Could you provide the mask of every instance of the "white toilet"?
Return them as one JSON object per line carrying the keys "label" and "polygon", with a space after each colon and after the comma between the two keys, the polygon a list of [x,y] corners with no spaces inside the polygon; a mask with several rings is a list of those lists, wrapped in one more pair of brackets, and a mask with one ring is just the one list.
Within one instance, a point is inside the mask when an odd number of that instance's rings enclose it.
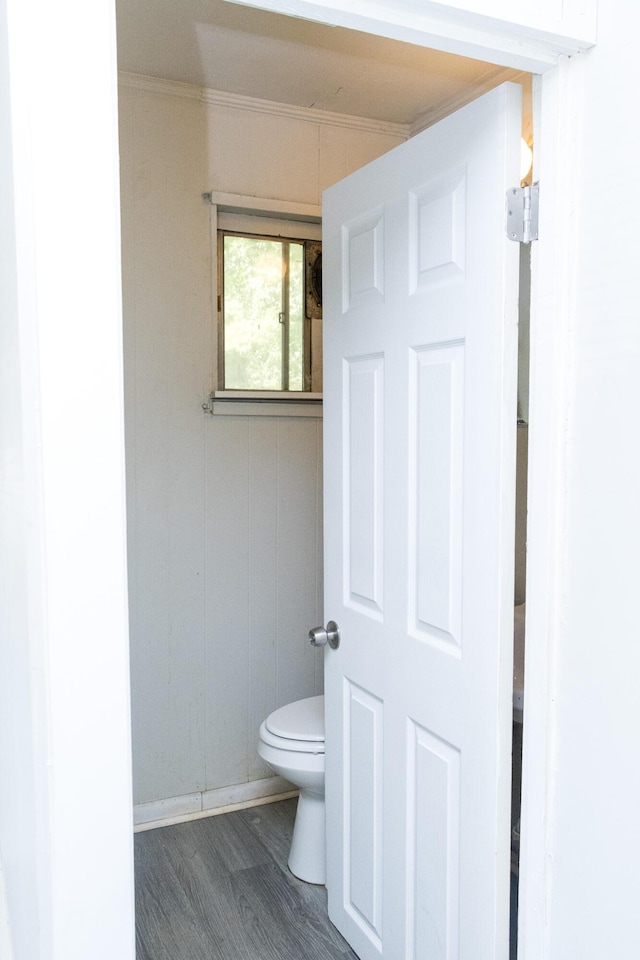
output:
{"label": "white toilet", "polygon": [[325,747],[324,696],[316,696],[291,703],[273,712],[260,726],[258,752],[274,771],[294,784],[300,791],[288,864],[292,874],[309,883],[326,884],[325,821],[325,776],[324,753]]}

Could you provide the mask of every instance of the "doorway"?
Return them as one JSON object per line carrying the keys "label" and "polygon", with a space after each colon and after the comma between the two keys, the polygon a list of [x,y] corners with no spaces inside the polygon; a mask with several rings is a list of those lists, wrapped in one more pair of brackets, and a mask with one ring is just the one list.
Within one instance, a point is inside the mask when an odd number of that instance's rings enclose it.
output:
{"label": "doorway", "polygon": [[[245,756],[240,758],[228,749],[232,736],[224,747],[217,743],[208,747],[201,720],[193,715],[197,712],[193,706],[198,699],[203,705],[211,695],[212,691],[207,679],[207,670],[196,669],[197,697],[193,699],[190,718],[180,710],[179,698],[166,698],[168,718],[173,710],[175,721],[171,723],[171,737],[160,737],[160,731],[151,727],[146,721],[137,702],[135,692],[137,681],[134,685],[134,716],[138,729],[146,728],[150,735],[162,741],[168,752],[166,757],[148,751],[146,759],[138,744],[136,750],[141,764],[146,764],[149,780],[154,776],[155,768],[160,769],[163,776],[178,773],[177,782],[188,782],[188,767],[190,759],[188,751],[179,751],[181,769],[173,758],[176,754],[175,741],[184,735],[189,723],[189,729],[196,732],[189,744],[194,754],[205,754],[207,771],[219,769],[222,763],[228,765],[225,774],[227,780],[216,783],[202,778],[190,783],[191,789],[164,787],[164,794],[153,798],[146,794],[138,806],[151,804],[156,800],[164,802],[171,812],[178,815],[184,808],[177,805],[184,802],[193,803],[194,795],[198,796],[195,801],[201,807],[212,799],[211,794],[234,786],[234,777],[246,777],[246,756],[252,745],[246,736],[246,719],[237,706],[247,699],[245,694],[238,695],[226,678],[239,678],[255,669],[254,680],[256,685],[251,688],[251,702],[258,718],[258,711],[264,716],[269,712],[270,705],[267,697],[261,695],[261,688],[257,681],[258,676],[265,676],[264,664],[269,671],[272,667],[270,659],[260,660],[262,644],[252,645],[248,627],[244,633],[242,643],[236,642],[230,647],[223,643],[216,649],[214,657],[208,654],[203,636],[207,634],[207,627],[202,632],[199,615],[186,622],[187,627],[193,627],[192,633],[185,630],[185,621],[173,620],[172,649],[176,657],[185,660],[185,645],[193,637],[202,637],[197,653],[193,658],[194,666],[209,657],[209,662],[214,662],[219,679],[213,700],[221,702],[226,722],[226,731],[243,728]],[[257,449],[256,442],[259,435],[247,425],[248,420],[233,423],[229,420],[216,426],[216,430],[224,432],[232,452],[223,465],[220,456],[212,457],[206,451],[199,454],[198,470],[215,469],[215,481],[211,487],[219,490],[234,488],[235,492],[246,484],[247,498],[257,503],[256,498],[258,487],[246,483],[252,468],[246,466],[249,449]],[[216,563],[232,571],[234,583],[242,583],[246,578],[246,570],[254,570],[255,583],[260,582],[266,598],[271,588],[270,584],[265,582],[264,567],[271,566],[261,562],[253,568],[244,568],[234,550],[237,546],[239,525],[229,521],[237,515],[229,507],[230,500],[223,499],[220,519],[226,526],[225,548],[212,551],[201,536],[206,525],[200,523],[194,509],[190,510],[188,523],[199,539],[197,549],[205,559],[209,576],[200,578],[200,583],[210,580],[211,570],[217,571]],[[170,379],[167,383],[167,393],[160,401],[163,405],[167,396],[170,401],[169,407],[149,406],[143,415],[138,414],[134,419],[148,428],[154,443],[145,446],[161,444],[160,434],[172,421],[174,405],[183,402],[180,383],[180,370],[172,371]],[[179,458],[184,468],[193,454],[194,442],[202,443],[197,439],[202,430],[203,419],[199,404],[193,406],[189,414],[191,425],[188,430],[181,429],[178,422],[174,421],[176,442],[180,453]],[[170,581],[149,576],[149,565],[145,564],[147,571],[143,578],[135,577],[135,589],[146,589],[151,583],[158,596],[146,608],[153,607],[154,617],[158,616],[164,603],[174,595],[176,606],[180,606],[179,594]],[[178,356],[178,347],[168,326],[162,333],[162,338],[154,337],[153,329],[149,327],[133,348],[138,357],[150,358],[161,339],[165,338],[174,358]],[[142,523],[159,531],[167,527],[172,530],[175,541],[184,543],[184,529],[172,507],[161,523],[151,524],[152,518],[146,510],[144,503],[139,503],[133,515],[142,517]],[[201,481],[192,482],[187,474],[175,473],[170,457],[163,451],[161,457],[177,482],[178,488],[184,492],[183,501],[193,507],[194,499],[192,491],[204,489]],[[242,599],[221,588],[213,603],[205,601],[205,606],[218,610],[224,607],[226,622],[233,623],[234,611],[242,607]],[[291,619],[289,628],[294,638],[290,652],[292,656],[299,657],[296,649],[295,636],[304,636],[304,626],[322,620],[320,599],[317,599],[318,611],[311,616],[305,615],[303,621],[298,622],[295,614]],[[302,429],[299,423],[285,428],[279,422],[275,430],[277,437],[275,442],[300,449],[300,434]],[[164,676],[168,676],[171,671],[170,662],[161,667],[160,659],[155,658],[153,668],[149,669],[149,662],[140,661],[135,676],[143,675],[148,698],[151,703],[151,682],[154,671],[164,670]],[[126,119],[135,128],[138,124],[136,118],[146,116],[147,125],[151,122],[152,110],[152,90],[144,89],[145,105],[144,114],[132,115]],[[176,548],[171,546],[173,566],[166,562],[164,569],[165,578],[172,571],[180,570],[180,577],[185,572],[185,558],[180,559],[180,566],[176,566],[178,555]],[[265,496],[264,471],[260,471],[263,509],[267,511],[274,502],[282,503],[279,494]],[[154,482],[158,483],[160,475],[156,461],[153,472],[142,463],[136,474],[148,488],[145,473],[154,475]],[[203,237],[206,231],[204,219],[209,212],[204,206],[196,212],[198,236]],[[286,699],[294,699],[300,695],[295,688],[296,681],[288,679],[289,688],[280,690],[278,695]],[[195,339],[191,341],[192,354],[206,353],[206,342]],[[146,381],[149,385],[152,404],[158,402],[157,387],[150,376]],[[189,153],[189,162],[193,164],[194,158],[189,135],[183,139],[185,153]],[[186,131],[176,110],[172,113],[175,129]],[[207,287],[206,271],[202,270],[195,279],[202,288]],[[246,436],[242,449],[233,431],[237,426]],[[309,498],[312,514],[317,510],[317,492]],[[320,671],[317,660],[313,663],[313,683],[317,682]],[[176,679],[186,692],[188,679],[186,673]],[[147,631],[149,624],[148,617],[140,617],[141,630]],[[198,263],[196,248],[191,237],[190,244],[195,255],[189,268]],[[133,635],[134,655],[147,643],[140,644]],[[152,540],[154,560],[159,559],[156,539]],[[256,780],[267,779],[266,772],[259,776],[252,769],[251,776]],[[201,396],[207,396],[209,384],[201,384]],[[312,539],[317,543],[317,534],[303,537],[306,544]],[[191,573],[198,577],[197,560],[193,565]],[[209,498],[208,517],[215,510]],[[251,540],[245,531],[242,535],[246,545]],[[308,444],[310,453],[317,446],[317,442]],[[216,110],[230,110],[228,104],[223,108],[216,104]],[[128,277],[124,281],[135,284],[135,277]],[[184,392],[191,397],[195,392],[192,388]],[[187,109],[193,112],[195,108],[189,101]],[[243,463],[242,470],[238,470],[239,456]],[[255,508],[256,520],[260,515],[260,508]],[[294,202],[285,197],[282,202],[286,204]],[[291,591],[299,598],[300,589]],[[212,425],[205,420],[205,431]],[[147,658],[152,647],[146,645]],[[145,283],[149,282],[149,274],[145,273]],[[143,542],[139,536],[136,541],[138,546]],[[226,798],[225,794],[219,794],[218,799]],[[169,248],[169,254],[173,259],[173,250]],[[276,467],[275,473],[281,473],[280,467]],[[175,233],[171,240],[174,245],[176,238]],[[193,557],[187,557],[186,562],[191,562]],[[188,489],[190,501],[185,498]],[[163,628],[159,624],[159,637]],[[285,661],[280,650],[280,660]],[[254,615],[258,616],[259,604]],[[142,302],[138,298],[138,310]],[[158,85],[158,94],[163,96]],[[162,757],[165,762],[157,763]],[[203,740],[199,746],[198,737]],[[145,633],[146,641],[150,637]],[[316,692],[315,686],[310,692]]]}
{"label": "doorway", "polygon": [[[96,278],[96,288],[104,286],[105,263],[109,262],[110,226],[113,222],[113,211],[116,207],[117,188],[109,171],[105,158],[109,152],[104,146],[113,143],[112,131],[107,118],[115,102],[111,85],[111,75],[106,76],[112,68],[112,35],[105,25],[109,18],[108,4],[93,13],[92,18],[85,18],[84,26],[87,52],[91,36],[90,56],[83,56],[76,47],[74,38],[66,32],[66,24],[73,20],[74,12],[63,3],[57,6],[55,19],[45,23],[40,16],[41,12],[25,5],[23,19],[32,16],[32,20],[51,42],[42,44],[43,56],[38,59],[34,74],[43,80],[42,89],[46,91],[51,99],[59,91],[59,102],[56,116],[59,124],[67,118],[69,134],[68,147],[86,160],[86,167],[93,177],[98,170],[105,174],[101,179],[106,206],[93,204],[89,215],[85,210],[84,198],[90,193],[91,183],[87,181],[84,192],[77,189],[86,182],[78,174],[76,166],[68,164],[58,170],[57,180],[59,191],[41,198],[35,230],[55,229],[59,240],[61,225],[66,224],[68,228],[64,244],[58,244],[59,254],[48,245],[53,267],[59,265],[59,277],[70,276],[69,289],[75,287],[70,272],[72,263],[75,272],[80,258],[71,257],[70,252],[76,250],[81,254],[87,236],[96,237],[96,243],[92,250],[94,262],[99,260],[101,267],[100,276]],[[558,438],[557,409],[564,409],[562,379],[559,369],[561,365],[557,357],[547,362],[540,352],[536,358],[536,369],[542,381],[551,384],[550,406],[542,405],[537,423],[549,453],[545,454],[539,443],[535,444],[536,462],[532,469],[537,481],[532,506],[540,523],[532,525],[535,542],[530,544],[529,557],[535,556],[537,573],[530,576],[537,585],[535,616],[541,623],[544,619],[544,591],[540,584],[542,568],[548,569],[548,562],[557,556],[556,541],[551,519],[556,515],[553,506],[561,502],[560,493],[555,494],[543,478],[549,471],[550,465],[558,466],[554,440]],[[111,380],[107,378],[106,359],[115,348],[110,336],[100,361],[104,376],[95,376],[88,392],[79,386],[77,365],[73,357],[66,358],[55,351],[55,358],[44,345],[41,354],[41,370],[47,372],[51,360],[51,383],[78,384],[79,396],[94,395],[91,413],[93,420],[101,412],[117,433],[120,413],[119,402],[112,402]],[[65,105],[65,84],[56,85],[60,72],[60,62],[77,65],[78,73],[98,79],[102,111],[94,111],[97,133],[95,137],[88,136],[86,126],[74,136],[76,121],[76,104]],[[548,235],[545,253],[538,258],[537,267],[542,277],[559,276],[553,289],[564,289],[563,280],[570,276],[564,260],[564,248],[561,237],[552,228]],[[83,482],[78,489],[78,502],[84,502],[81,489],[90,490],[94,499],[101,490],[106,492],[105,500],[118,504],[118,483],[111,475],[98,468],[100,456],[95,459],[96,468],[91,471],[91,457],[84,471],[79,471],[76,477]],[[545,108],[549,108],[549,133],[553,130],[557,133],[554,108],[560,104],[564,110],[567,105],[568,71],[563,68],[561,63],[559,71],[554,71],[549,84],[543,84]],[[104,794],[106,809],[118,808],[117,796],[120,796],[120,808],[125,819],[128,808],[127,763],[121,763],[113,771],[113,778],[108,778],[112,788]],[[546,333],[564,326],[566,314],[559,295],[551,293],[551,303],[547,299],[544,315],[537,318],[537,340],[543,339]],[[77,837],[89,820],[94,821],[94,811],[89,818],[81,806],[78,794],[73,800],[74,777],[70,776],[66,782],[60,769],[58,781],[60,792],[70,800],[69,809],[74,813],[73,836]],[[112,858],[110,849],[105,847],[104,868],[105,888],[102,902],[122,902],[123,883],[122,876],[112,875],[107,868],[111,861],[126,864],[126,855]],[[102,680],[113,678],[113,686],[109,688],[110,709],[105,708],[104,717],[113,715],[114,693],[117,700],[124,687],[118,678],[120,646],[104,644],[110,651],[107,671],[102,670]],[[71,863],[84,862],[87,853],[72,844],[67,844],[67,819],[51,824],[51,835],[61,840],[55,849],[64,850]],[[97,568],[101,569],[113,560],[113,568],[120,568],[116,559],[117,551],[105,552],[102,539],[99,554],[95,554],[95,528],[87,533],[86,550],[78,550],[75,556],[84,558],[95,555]],[[538,812],[545,810],[544,785],[546,781],[546,764],[537,762],[538,777],[530,777],[531,784],[540,783],[539,789],[532,788],[531,800]],[[67,549],[58,567],[56,582],[63,586],[66,572],[73,583],[73,591],[77,592],[78,580],[73,574],[72,559]],[[85,304],[81,308],[74,300],[67,298],[58,333],[67,329],[69,318],[85,316]],[[548,138],[545,145],[547,187],[555,187],[558,179],[552,167],[556,148]],[[86,637],[83,629],[67,630],[68,645],[77,645],[78,661],[82,663]],[[539,889],[544,887],[543,870],[536,865],[534,872],[538,891],[531,894],[532,918],[535,922],[535,902],[545,902]],[[126,753],[125,739],[110,719],[104,730],[112,745],[116,743]],[[60,313],[55,300],[56,291],[42,289],[39,305],[51,304],[55,317]],[[51,654],[54,664],[61,664],[60,674],[66,676],[66,651],[63,657],[60,650],[52,649]],[[536,689],[545,714],[547,700],[544,683],[538,684],[539,675],[536,679]],[[24,52],[14,22],[10,39],[14,49]],[[58,505],[55,496],[47,500],[48,517],[53,518],[57,516]],[[53,734],[64,728],[64,718],[57,715],[50,719]],[[118,927],[123,933],[123,949],[114,951],[126,956],[126,919],[125,915]],[[76,716],[85,714],[78,698],[69,701]],[[72,463],[74,458],[66,456],[65,444],[57,444],[58,456]],[[554,59],[550,53],[547,58],[540,56],[536,63],[541,70]],[[38,130],[49,129],[37,112],[33,121]],[[104,756],[121,752],[108,749],[100,752],[103,776],[105,776]],[[536,729],[545,730],[545,717],[536,712]],[[28,158],[23,144],[18,144],[16,156]],[[52,479],[46,470],[43,484],[48,491]],[[59,932],[61,937],[71,933],[61,921]],[[87,910],[87,935],[91,936],[90,918],[94,915]],[[97,746],[96,739],[102,728],[96,727],[93,737],[93,749]],[[112,940],[105,941],[108,950],[117,932],[112,922]],[[113,322],[115,311],[104,320],[106,327]],[[82,903],[82,892],[76,888],[77,901]],[[101,452],[104,456],[104,432],[101,436]],[[557,199],[560,208],[564,205],[561,192]],[[68,426],[70,435],[76,428],[75,423]],[[539,850],[545,849],[542,839],[537,845]],[[92,275],[88,263],[85,278]],[[87,461],[87,449],[85,445],[83,461]],[[566,117],[571,121],[571,112],[567,108]],[[67,480],[75,472],[71,469],[67,474]],[[50,400],[54,400],[54,393],[46,395]],[[109,914],[112,919],[117,916],[117,911]],[[528,31],[516,31],[515,37]],[[93,595],[88,588],[85,598]],[[535,835],[532,841],[532,849],[536,846]],[[83,870],[75,870],[76,876],[81,875]],[[103,592],[105,578],[100,578]],[[76,205],[72,202],[74,197],[79,197]],[[70,786],[65,795],[65,782]],[[118,462],[117,454],[110,462]],[[96,710],[95,697],[91,707]],[[109,803],[112,797],[116,800],[114,805]],[[94,87],[94,99],[99,91]],[[117,636],[122,636],[122,631],[116,630]],[[74,921],[74,931],[77,927],[77,917]],[[28,162],[22,169],[30,169]],[[560,137],[566,147],[566,138]],[[100,250],[105,256],[96,256]],[[536,822],[532,822],[533,835]],[[105,830],[105,837],[112,836]],[[530,934],[535,941],[536,933]],[[566,123],[561,129],[567,131]],[[28,191],[34,187],[27,184]],[[106,390],[98,389],[104,384]],[[119,852],[122,845],[116,844]],[[456,36],[455,28],[450,32]]]}

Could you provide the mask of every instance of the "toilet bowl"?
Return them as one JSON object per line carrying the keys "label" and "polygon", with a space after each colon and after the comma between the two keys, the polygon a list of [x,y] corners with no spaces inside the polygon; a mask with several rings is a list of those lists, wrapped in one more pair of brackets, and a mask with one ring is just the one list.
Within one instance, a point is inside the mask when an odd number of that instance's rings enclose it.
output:
{"label": "toilet bowl", "polygon": [[300,790],[288,865],[293,874],[304,881],[317,884],[326,884],[325,822],[324,696],[316,696],[291,703],[273,712],[260,726],[258,752],[275,772],[289,781]]}

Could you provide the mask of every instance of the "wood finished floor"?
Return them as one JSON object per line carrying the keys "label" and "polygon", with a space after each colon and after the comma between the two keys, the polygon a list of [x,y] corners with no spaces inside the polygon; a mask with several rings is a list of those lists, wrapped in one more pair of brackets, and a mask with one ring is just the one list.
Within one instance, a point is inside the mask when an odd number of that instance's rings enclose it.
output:
{"label": "wood finished floor", "polygon": [[327,918],[325,888],[301,882],[287,870],[287,859],[297,800],[293,799],[136,834],[135,840],[137,960],[358,960],[354,953]]}

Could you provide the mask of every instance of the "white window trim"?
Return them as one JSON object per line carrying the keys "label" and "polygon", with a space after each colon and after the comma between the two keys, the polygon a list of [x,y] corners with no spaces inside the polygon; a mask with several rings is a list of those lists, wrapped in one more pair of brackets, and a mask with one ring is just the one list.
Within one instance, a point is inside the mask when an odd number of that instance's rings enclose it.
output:
{"label": "white window trim", "polygon": [[322,394],[305,392],[265,391],[214,391],[210,397],[209,408],[212,415],[263,417],[303,417],[311,419],[321,419],[323,414]]}
{"label": "white window trim", "polygon": [[214,203],[214,194],[204,194],[211,203],[210,223],[213,327],[212,346],[212,387],[209,397],[211,414],[218,415],[267,416],[305,416],[317,418],[322,416],[322,394],[305,392],[219,390],[219,347],[218,326],[220,322],[218,303],[219,292],[217,263],[218,231],[225,230],[303,240],[322,240],[322,228],[319,216],[311,215],[303,204],[297,213],[295,204],[287,203],[281,213],[276,209],[278,202],[248,197],[235,197],[233,206]]}
{"label": "white window trim", "polygon": [[298,402],[307,400],[314,402],[322,402],[322,394],[305,391],[260,391],[222,390],[213,392],[211,399],[216,400],[246,400],[256,402],[283,401],[288,402]]}

